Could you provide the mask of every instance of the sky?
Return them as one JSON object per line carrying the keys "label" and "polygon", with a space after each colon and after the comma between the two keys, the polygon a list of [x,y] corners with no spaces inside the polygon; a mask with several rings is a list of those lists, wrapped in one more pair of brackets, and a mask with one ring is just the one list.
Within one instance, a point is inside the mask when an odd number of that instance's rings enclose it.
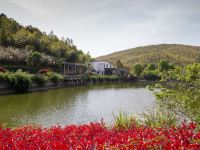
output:
{"label": "sky", "polygon": [[0,0],[0,13],[4,13],[9,17],[13,18],[23,25],[31,25],[39,28],[39,29],[48,33],[52,30],[59,38],[64,37],[72,38],[76,46],[81,49],[86,53],[89,51],[92,57],[108,54],[117,51],[140,46],[165,43],[172,43],[192,45],[200,45],[200,0]]}

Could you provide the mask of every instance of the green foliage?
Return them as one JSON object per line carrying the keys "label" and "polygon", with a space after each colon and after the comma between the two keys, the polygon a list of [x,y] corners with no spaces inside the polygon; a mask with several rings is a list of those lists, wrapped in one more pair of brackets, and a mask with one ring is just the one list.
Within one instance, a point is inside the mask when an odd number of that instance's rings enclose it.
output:
{"label": "green foliage", "polygon": [[142,73],[144,69],[144,66],[140,64],[135,64],[133,67],[133,73],[138,76],[140,76]]}
{"label": "green foliage", "polygon": [[31,84],[31,79],[32,75],[25,72],[23,72],[20,70],[16,72],[11,74],[11,84],[17,92],[26,92],[30,86]]}
{"label": "green foliage", "polygon": [[46,85],[44,84],[48,81],[48,77],[46,75],[40,74],[35,74],[37,75],[33,75],[31,79],[33,80],[31,81],[33,81],[40,86]]}
{"label": "green foliage", "polygon": [[[42,32],[38,29],[34,27],[30,26],[25,27],[20,25],[14,19],[10,18],[3,14],[1,14],[0,17],[0,45],[4,47],[8,47],[9,46],[13,48],[14,49],[19,48],[20,50],[24,50],[24,49],[30,53],[34,52],[34,53],[30,55],[35,55],[33,56],[29,56],[32,57],[26,60],[28,60],[35,65],[35,60],[39,59],[40,60],[41,60],[41,56],[37,55],[36,57],[35,54],[39,54],[48,56],[49,57],[55,57],[54,64],[58,65],[62,64],[62,61],[74,62],[78,62],[83,63],[87,62],[90,57],[89,52],[88,54],[84,54],[82,50],[78,50],[71,39],[67,38],[67,39],[64,38],[60,39],[55,35],[54,35],[53,31],[48,35],[44,32]],[[41,62],[40,62],[36,65],[49,65],[48,59],[46,64],[45,64],[43,59],[41,64]],[[13,56],[11,56],[14,61],[18,63],[17,57]],[[7,61],[11,61],[11,59],[7,59]],[[29,62],[25,61],[23,62],[27,63]],[[40,53],[36,53],[36,51],[38,52]],[[1,63],[2,59],[0,59]]]}
{"label": "green foliage", "polygon": [[[190,78],[190,80],[186,80],[189,78],[185,75],[179,74],[177,74],[177,78],[180,80],[175,79],[175,82],[163,82],[165,83],[159,85],[159,89],[158,91],[155,87],[154,92],[156,96],[158,105],[163,109],[167,109],[169,111],[173,112],[182,118],[184,118],[197,122],[199,126],[200,124],[200,97],[200,81],[195,78]],[[194,65],[190,65],[188,66],[192,66]]]}
{"label": "green foliage", "polygon": [[142,47],[138,47],[122,51],[117,52],[107,55],[95,58],[97,59],[95,60],[102,61],[106,61],[110,62],[114,64],[117,60],[119,60],[125,65],[131,66],[138,63],[140,64],[159,63],[161,59],[162,60],[167,60],[167,61],[177,65],[185,65],[197,62],[200,60],[200,46],[190,46],[186,45],[170,44],[162,44],[158,45],[151,45]]}
{"label": "green foliage", "polygon": [[54,72],[50,71],[52,72],[48,72],[47,74],[37,74],[32,76],[32,81],[36,82],[37,84],[41,86],[46,85],[44,84],[48,81],[51,81],[55,83],[59,83],[58,82],[63,80],[64,78],[61,74]]}
{"label": "green foliage", "polygon": [[29,61],[28,59],[29,64],[36,66],[40,66],[42,63],[42,55],[40,53],[36,52],[32,52],[29,57]]}
{"label": "green foliage", "polygon": [[61,74],[53,72],[48,72],[47,75],[49,80],[55,83],[57,83],[65,78],[61,75]]}
{"label": "green foliage", "polygon": [[8,72],[4,73],[0,73],[0,80],[3,81],[8,82],[12,88],[13,88],[17,91],[15,92],[26,92],[30,86],[31,84],[31,77],[32,75],[25,72],[21,72],[21,70],[18,71],[14,73]]}
{"label": "green foliage", "polygon": [[6,72],[4,73],[0,72],[0,81],[2,81],[7,82],[11,84],[13,79],[12,78],[12,73],[10,72]]}
{"label": "green foliage", "polygon": [[13,35],[13,39],[16,47],[23,48],[24,48],[27,43],[27,37],[29,33],[29,32],[22,28],[23,29],[21,29],[17,32],[14,34]]}
{"label": "green foliage", "polygon": [[200,64],[195,63],[191,65],[187,65],[186,68],[186,81],[197,81],[195,80],[200,79]]}
{"label": "green foliage", "polygon": [[175,114],[174,113],[164,109],[159,109],[159,108],[153,111],[149,111],[143,114],[143,120],[144,124],[148,126],[149,127],[154,127],[156,128],[165,126],[163,127],[170,127],[174,126],[174,127],[176,126],[178,122]]}
{"label": "green foliage", "polygon": [[142,73],[142,77],[147,80],[157,80],[161,79],[159,75],[159,70],[151,70],[145,69]]}
{"label": "green foliage", "polygon": [[150,110],[142,114],[143,115],[139,117],[131,115],[128,116],[127,114],[123,113],[122,114],[121,110],[117,116],[113,115],[114,117],[114,127],[117,129],[128,129],[134,126],[146,125],[146,126],[154,128],[165,127],[176,127],[178,124],[178,120],[175,113],[171,112],[166,109],[161,109],[159,108],[155,110]]}
{"label": "green foliage", "polygon": [[161,71],[167,71],[171,69],[173,69],[173,65],[171,64],[169,64],[169,62],[165,60],[161,60],[158,64],[158,69]]}
{"label": "green foliage", "polygon": [[118,115],[117,116],[113,114],[114,120],[114,127],[117,129],[127,129],[133,126],[134,125],[139,125],[139,121],[136,117],[130,116],[129,116],[125,114],[120,111]]}
{"label": "green foliage", "polygon": [[145,69],[146,70],[151,71],[156,69],[156,65],[151,63],[149,65],[148,63]]}
{"label": "green foliage", "polygon": [[159,76],[161,76],[163,81],[173,81],[186,82],[184,81],[191,82],[198,82],[200,78],[200,64],[196,63],[192,64],[191,64],[184,66],[186,67],[173,66],[173,69],[167,70],[169,71],[164,71],[159,73]]}
{"label": "green foliage", "polygon": [[21,72],[23,71],[19,70],[13,73],[11,72],[0,73],[0,81],[6,82],[10,84],[11,88],[13,88],[17,91],[15,92],[26,92],[30,86],[32,82],[34,82],[40,86],[44,86],[47,81],[51,81],[55,83],[57,83],[62,80],[63,80],[63,76],[61,74],[53,72],[48,72],[47,75],[39,74],[33,75],[26,72]]}
{"label": "green foliage", "polygon": [[[0,62],[5,65],[10,64],[16,65],[17,63],[18,67],[20,65],[29,65],[29,64],[33,65],[37,67],[40,67],[37,65],[48,65],[52,66],[56,65],[53,63],[57,60],[56,59],[55,57],[44,54],[45,53],[32,52],[28,50],[24,50],[16,48],[8,47],[7,48],[0,46]],[[37,64],[37,60],[39,60],[39,61]],[[39,57],[37,56],[38,54],[39,56]]]}
{"label": "green foliage", "polygon": [[103,75],[90,75],[89,77],[88,75],[88,80],[95,82],[93,83],[98,82],[113,81],[119,81],[120,79],[120,77],[116,76],[111,76],[107,75],[101,76]]}

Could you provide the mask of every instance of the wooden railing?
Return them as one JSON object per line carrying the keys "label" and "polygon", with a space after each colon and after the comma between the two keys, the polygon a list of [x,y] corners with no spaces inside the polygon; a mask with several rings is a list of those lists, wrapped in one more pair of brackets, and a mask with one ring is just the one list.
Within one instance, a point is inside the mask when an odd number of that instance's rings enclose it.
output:
{"label": "wooden railing", "polygon": [[64,62],[64,75],[65,79],[81,79],[83,75],[86,71],[86,66],[84,64],[74,63]]}

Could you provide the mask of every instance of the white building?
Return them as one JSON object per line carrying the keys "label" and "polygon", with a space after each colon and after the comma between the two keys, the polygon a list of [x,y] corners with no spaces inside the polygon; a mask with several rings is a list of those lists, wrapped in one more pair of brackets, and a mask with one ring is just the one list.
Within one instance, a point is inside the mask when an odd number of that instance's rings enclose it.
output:
{"label": "white building", "polygon": [[101,75],[105,75],[105,69],[108,68],[113,68],[113,65],[107,62],[91,62],[91,66],[92,66],[94,72]]}

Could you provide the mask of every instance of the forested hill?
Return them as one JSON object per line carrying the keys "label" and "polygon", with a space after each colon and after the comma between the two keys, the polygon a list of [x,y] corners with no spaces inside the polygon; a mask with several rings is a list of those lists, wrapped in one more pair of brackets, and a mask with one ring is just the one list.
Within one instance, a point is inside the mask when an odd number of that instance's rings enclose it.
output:
{"label": "forested hill", "polygon": [[139,47],[134,48],[126,50],[113,53],[108,55],[102,56],[95,58],[96,60],[103,61],[108,61],[114,63],[118,60],[119,60],[124,64],[129,66],[136,63],[157,63],[161,60],[163,59],[167,60],[172,63],[183,65],[196,62],[200,62],[200,46],[178,45],[180,44],[161,44],[159,45],[154,45]]}
{"label": "forested hill", "polygon": [[0,64],[14,64],[12,65],[19,64],[37,66],[43,65],[50,66],[52,65],[57,66],[61,65],[63,61],[84,63],[90,59],[90,55],[84,54],[82,50],[78,50],[76,46],[73,43],[72,39],[66,38],[59,39],[52,31],[48,34],[39,30],[39,29],[30,25],[28,26],[23,26],[13,19],[8,17],[4,14],[0,14]]}

